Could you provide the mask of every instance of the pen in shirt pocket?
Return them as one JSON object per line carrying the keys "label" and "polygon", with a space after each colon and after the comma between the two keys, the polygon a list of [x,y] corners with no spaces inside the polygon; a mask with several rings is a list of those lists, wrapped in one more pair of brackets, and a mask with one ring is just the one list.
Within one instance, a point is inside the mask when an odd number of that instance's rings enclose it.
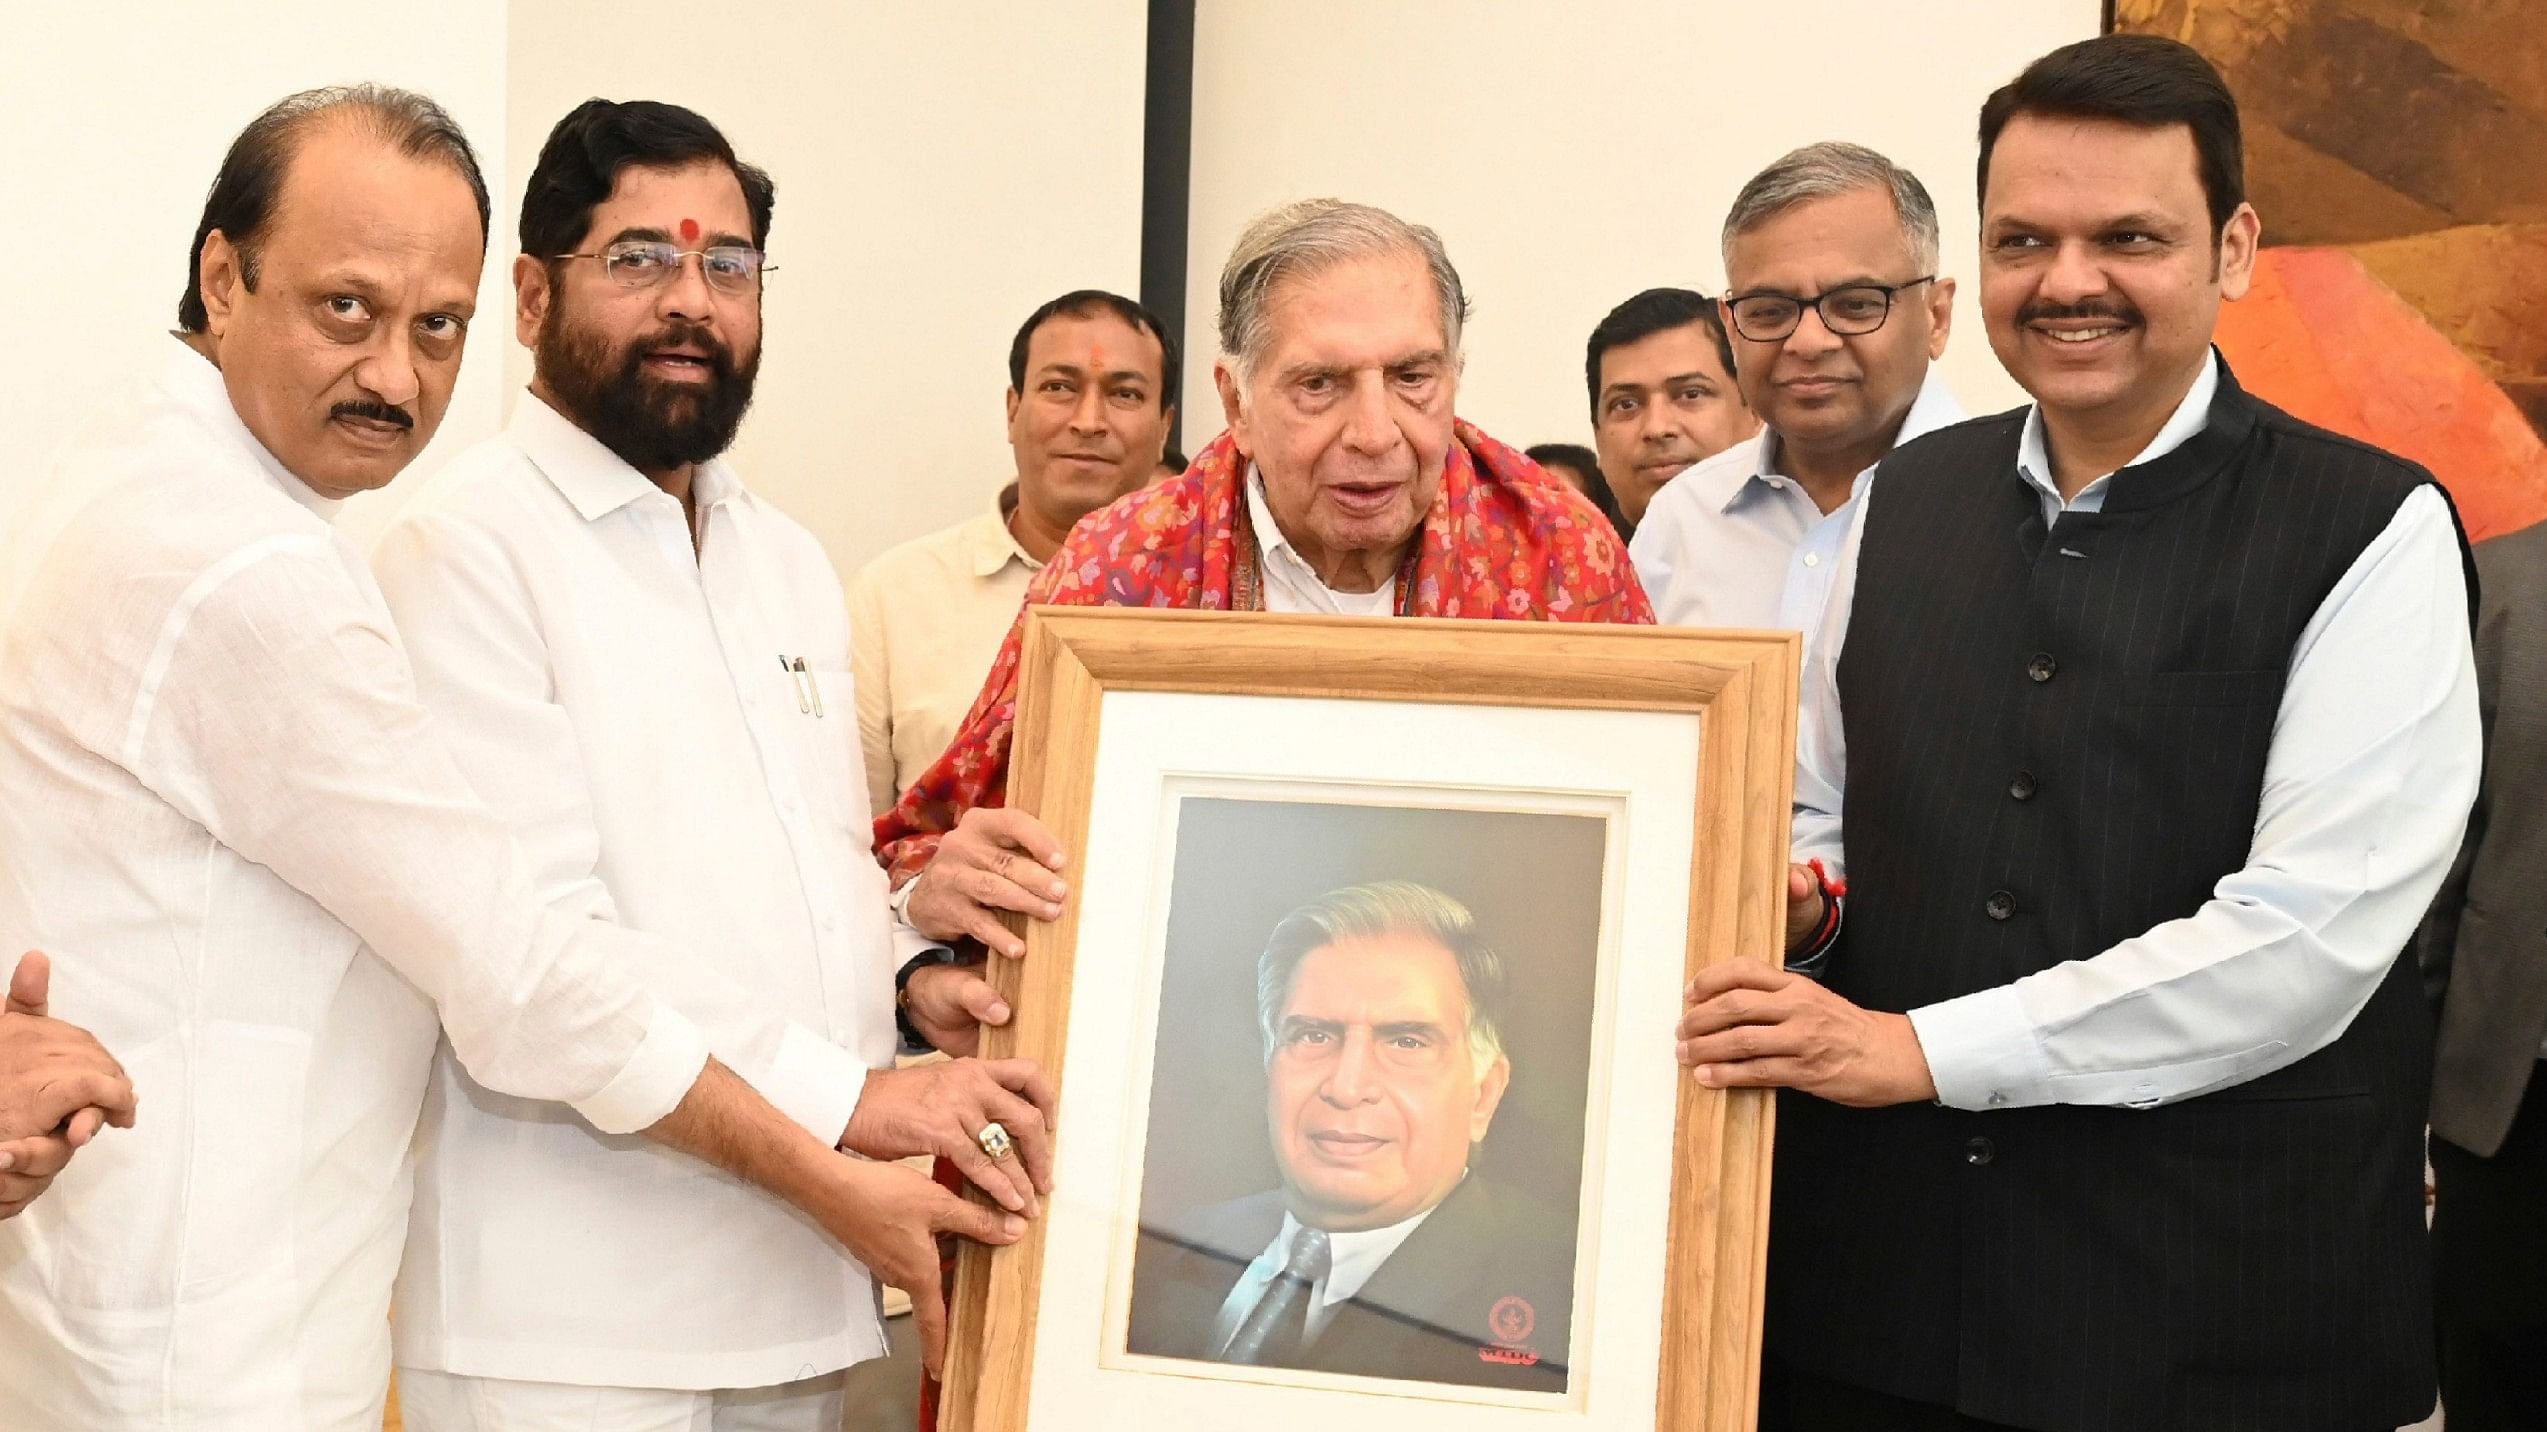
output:
{"label": "pen in shirt pocket", "polygon": [[782,653],[778,657],[783,672],[788,674],[795,686],[801,712],[820,718],[825,716],[818,685],[802,656],[792,658]]}

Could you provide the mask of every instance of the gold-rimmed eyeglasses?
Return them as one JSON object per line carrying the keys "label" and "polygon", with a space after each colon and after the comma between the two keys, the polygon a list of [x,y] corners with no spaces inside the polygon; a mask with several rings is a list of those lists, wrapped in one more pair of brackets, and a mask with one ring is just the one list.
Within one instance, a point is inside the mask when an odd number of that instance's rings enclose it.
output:
{"label": "gold-rimmed eyeglasses", "polygon": [[592,259],[601,261],[608,276],[621,287],[639,289],[654,287],[675,273],[685,260],[694,255],[699,258],[704,279],[713,289],[732,294],[747,294],[758,290],[763,274],[775,271],[763,251],[743,245],[720,245],[689,251],[665,241],[627,240],[611,244],[600,252],[554,255],[555,260]]}

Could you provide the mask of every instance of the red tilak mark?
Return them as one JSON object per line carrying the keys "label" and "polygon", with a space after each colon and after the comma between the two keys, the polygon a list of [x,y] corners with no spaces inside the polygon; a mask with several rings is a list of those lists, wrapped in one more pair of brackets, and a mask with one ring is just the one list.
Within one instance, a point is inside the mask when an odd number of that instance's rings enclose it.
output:
{"label": "red tilak mark", "polygon": [[679,224],[679,236],[683,242],[693,242],[699,237],[700,227],[694,219],[684,218]]}

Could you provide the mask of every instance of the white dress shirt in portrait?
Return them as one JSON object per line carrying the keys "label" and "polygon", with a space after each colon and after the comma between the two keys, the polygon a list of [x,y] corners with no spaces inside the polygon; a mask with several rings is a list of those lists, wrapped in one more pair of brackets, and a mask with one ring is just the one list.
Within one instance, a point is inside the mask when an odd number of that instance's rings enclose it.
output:
{"label": "white dress shirt in portrait", "polygon": [[107,1131],[75,1159],[48,1195],[0,1230],[0,1422],[16,1432],[136,1428],[377,1429],[388,1367],[388,1294],[407,1226],[409,1140],[432,1063],[437,1013],[458,1056],[486,1086],[569,1104],[594,1126],[624,1137],[670,1113],[708,1056],[701,1030],[627,973],[692,957],[538,899],[522,848],[477,798],[415,694],[409,663],[368,569],[329,525],[333,507],[296,480],[241,425],[215,367],[171,341],[153,377],[117,395],[98,423],[62,450],[0,556],[0,947],[51,951],[53,1010],[91,1029],[134,1078],[143,1106],[135,1129]]}
{"label": "white dress shirt in portrait", "polygon": [[[2057,1103],[2148,1106],[2190,1097],[2283,1068],[2334,1042],[2366,1003],[2415,928],[2459,844],[2482,761],[2464,571],[2455,525],[2440,492],[2414,491],[2321,603],[2294,647],[2266,766],[2255,840],[2246,866],[2223,879],[2202,908],[2092,956],[1909,1013],[1943,1104],[1972,1109]],[[1852,534],[1825,613],[1806,637],[1793,855],[1843,869],[1842,793],[1848,762],[1836,674],[1854,597],[1857,539]],[[2037,408],[2023,430],[2016,476],[2038,496],[2048,523],[2066,510],[2100,512],[2112,474],[2101,475],[2064,503],[2054,482]],[[2220,380],[2215,357],[2156,436],[2126,467],[2163,457],[2203,430]]]}
{"label": "white dress shirt in portrait", "polygon": [[[1391,1255],[1432,1215],[1434,1209],[1427,1210],[1385,1228],[1329,1233],[1329,1268],[1312,1288],[1304,1320],[1304,1338],[1314,1339],[1334,1320],[1336,1307],[1356,1296]],[[1250,1311],[1262,1300],[1284,1267],[1290,1249],[1303,1227],[1286,1209],[1277,1235],[1243,1272],[1217,1313],[1212,1346],[1225,1349]]]}
{"label": "white dress shirt in portrait", "polygon": [[[838,1142],[867,1072],[893,1057],[893,971],[927,943],[889,920],[884,874],[872,857],[842,591],[817,539],[744,487],[722,460],[699,465],[693,480],[697,543],[682,504],[534,395],[521,395],[506,431],[454,458],[382,537],[372,561],[416,666],[420,691],[461,765],[529,854],[539,897],[563,919],[613,921],[673,941],[692,957],[651,986],[706,1031],[714,1051],[826,1144]],[[873,1280],[811,1223],[743,1183],[645,1143],[602,1133],[554,1108],[488,1092],[443,1050],[425,1106],[410,1245],[394,1317],[400,1365],[526,1381],[689,1389],[772,1386],[883,1354]]]}
{"label": "white dress shirt in portrait", "polygon": [[[1782,445],[1772,429],[1759,434],[1694,465],[1667,483],[1652,501],[1630,544],[1634,566],[1662,625],[1716,628],[1807,630],[1820,613],[1841,560],[1841,549],[1875,469],[1857,474],[1847,499],[1825,515],[1804,487],[1782,471]],[[1894,439],[1897,447],[1934,430],[1964,421],[1965,413],[1932,366]]]}
{"label": "white dress shirt in portrait", "polygon": [[1013,483],[987,509],[961,524],[902,544],[870,561],[850,584],[848,593],[855,683],[871,813],[881,815],[944,751],[959,732],[1022,605],[1026,589],[1041,565],[1026,554],[1007,525],[1016,494]]}

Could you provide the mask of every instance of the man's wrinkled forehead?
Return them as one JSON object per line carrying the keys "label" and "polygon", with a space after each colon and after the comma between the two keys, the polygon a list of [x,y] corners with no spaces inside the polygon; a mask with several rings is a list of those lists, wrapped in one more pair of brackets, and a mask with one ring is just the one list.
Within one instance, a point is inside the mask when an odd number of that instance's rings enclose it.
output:
{"label": "man's wrinkled forehead", "polygon": [[1289,343],[1316,344],[1350,331],[1392,334],[1410,359],[1426,351],[1447,354],[1448,331],[1439,296],[1421,253],[1410,251],[1347,257],[1283,274],[1266,293],[1265,311],[1276,347]]}
{"label": "man's wrinkled forehead", "polygon": [[1903,223],[1892,195],[1879,187],[1867,184],[1837,193],[1812,196],[1765,215],[1738,234],[1726,246],[1727,293],[1740,294],[1766,287],[1795,287],[1807,281],[1817,290],[1864,283],[1895,283],[1907,274],[1893,271],[1918,267],[1919,248]]}
{"label": "man's wrinkled forehead", "polygon": [[[1464,1025],[1469,1000],[1455,954],[1435,940],[1413,932],[1390,932],[1375,936],[1349,937],[1310,950],[1293,968],[1283,1004],[1283,1017],[1332,1018],[1337,1012],[1327,1000],[1311,999],[1305,1008],[1301,997],[1313,969],[1332,972],[1353,982],[1357,993],[1380,987],[1398,996],[1373,1022],[1402,1022],[1414,1013],[1432,1013],[1455,1025]],[[1338,992],[1323,980],[1319,987],[1331,996]]]}

